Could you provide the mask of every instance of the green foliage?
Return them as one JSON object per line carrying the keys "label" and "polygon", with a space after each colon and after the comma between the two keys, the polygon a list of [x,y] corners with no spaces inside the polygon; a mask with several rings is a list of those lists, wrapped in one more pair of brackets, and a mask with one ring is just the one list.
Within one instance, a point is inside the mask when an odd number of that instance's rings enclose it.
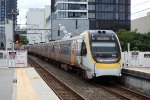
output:
{"label": "green foliage", "polygon": [[27,45],[29,42],[26,36],[20,36],[20,44],[23,45]]}
{"label": "green foliage", "polygon": [[4,47],[4,43],[2,41],[0,47],[3,48]]}
{"label": "green foliage", "polygon": [[118,37],[120,41],[121,46],[123,51],[127,51],[127,44],[130,43],[130,50],[133,51],[150,51],[150,32],[148,33],[143,33],[145,34],[139,33],[137,33],[135,29],[135,31],[127,31],[124,29],[120,29],[117,33]]}
{"label": "green foliage", "polygon": [[4,50],[5,49],[4,44],[3,42],[0,42],[0,50]]}

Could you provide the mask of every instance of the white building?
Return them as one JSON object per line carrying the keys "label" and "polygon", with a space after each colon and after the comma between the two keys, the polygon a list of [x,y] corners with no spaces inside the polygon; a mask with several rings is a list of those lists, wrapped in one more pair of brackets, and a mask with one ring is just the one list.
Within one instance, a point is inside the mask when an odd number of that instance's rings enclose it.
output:
{"label": "white building", "polygon": [[131,21],[131,30],[137,30],[137,32],[144,33],[150,32],[150,26],[149,28],[150,24],[150,11],[148,14],[147,12],[147,16],[136,19]]}
{"label": "white building", "polygon": [[45,30],[46,32],[45,31],[46,36],[45,39],[46,37],[46,42],[50,42],[48,41],[52,39],[50,39],[51,37],[51,6],[45,6],[45,14],[46,22],[45,20],[46,24],[45,22],[46,27],[45,25],[46,29],[50,29],[49,30]]}
{"label": "white building", "polygon": [[55,0],[55,2],[56,2],[54,6],[55,6],[55,12],[54,12],[56,17],[58,18],[56,19],[88,19],[88,0],[79,0],[81,1],[77,0],[79,1],[74,0],[66,1],[68,0],[63,1],[65,0]]}
{"label": "white building", "polygon": [[13,32],[12,21],[10,20],[7,21],[9,22],[5,24],[5,28],[6,42],[6,50],[10,50],[14,47],[11,46],[14,46],[13,41]]}
{"label": "white building", "polygon": [[[29,41],[29,44],[39,43],[42,42],[46,42],[48,41],[47,38],[48,40],[47,36],[49,36],[50,32],[49,32],[45,29],[49,27],[47,26],[46,28],[46,16],[47,18],[50,12],[50,6],[45,6],[45,8],[41,9],[43,8],[39,9],[41,8],[30,8],[28,12],[27,13],[27,37]],[[50,27],[49,28],[50,30]]]}

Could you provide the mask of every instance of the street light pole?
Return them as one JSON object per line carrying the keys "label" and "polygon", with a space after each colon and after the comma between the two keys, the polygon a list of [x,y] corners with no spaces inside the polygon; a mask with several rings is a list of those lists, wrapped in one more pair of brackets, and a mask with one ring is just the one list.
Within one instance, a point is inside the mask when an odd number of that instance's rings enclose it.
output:
{"label": "street light pole", "polygon": [[11,44],[11,48],[13,52],[14,50],[14,43],[13,42],[9,44]]}

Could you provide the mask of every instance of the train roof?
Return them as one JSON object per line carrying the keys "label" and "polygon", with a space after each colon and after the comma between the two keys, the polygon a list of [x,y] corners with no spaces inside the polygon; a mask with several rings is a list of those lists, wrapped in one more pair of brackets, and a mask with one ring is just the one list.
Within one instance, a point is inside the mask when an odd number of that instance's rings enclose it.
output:
{"label": "train roof", "polygon": [[115,34],[115,32],[111,30],[86,30],[91,34],[97,33],[102,34]]}

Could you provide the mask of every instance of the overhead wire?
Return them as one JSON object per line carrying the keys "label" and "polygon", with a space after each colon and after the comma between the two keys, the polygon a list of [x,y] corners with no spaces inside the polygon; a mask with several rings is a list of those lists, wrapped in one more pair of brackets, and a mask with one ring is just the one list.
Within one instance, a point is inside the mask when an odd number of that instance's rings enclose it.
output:
{"label": "overhead wire", "polygon": [[133,13],[130,15],[134,15],[145,11],[150,9],[150,8],[146,8],[146,9]]}
{"label": "overhead wire", "polygon": [[134,6],[130,6],[133,8],[144,4],[148,2],[150,2],[150,0],[146,1],[135,5]]}

